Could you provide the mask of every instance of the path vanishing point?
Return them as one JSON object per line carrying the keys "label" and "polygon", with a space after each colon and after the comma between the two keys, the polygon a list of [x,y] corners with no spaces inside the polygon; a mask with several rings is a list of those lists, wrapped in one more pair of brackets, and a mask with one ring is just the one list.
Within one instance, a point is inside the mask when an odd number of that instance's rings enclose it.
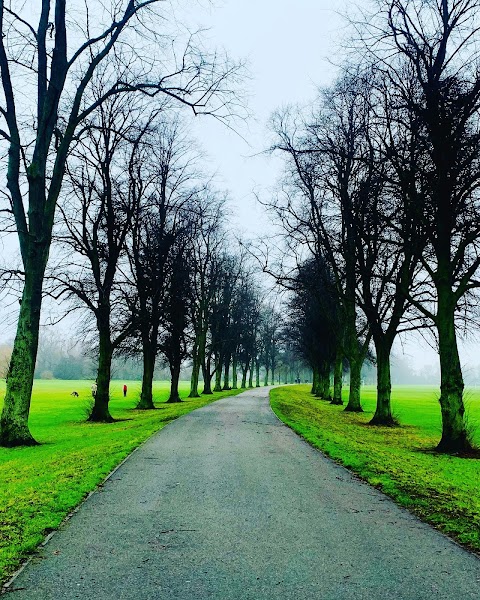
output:
{"label": "path vanishing point", "polygon": [[480,596],[480,560],[394,504],[381,493],[363,483],[305,443],[277,419],[269,407],[267,387],[212,403],[172,422],[138,449],[48,542],[11,584],[8,596],[15,600],[69,600],[74,599],[127,600],[261,600],[265,599],[326,600],[478,600]]}

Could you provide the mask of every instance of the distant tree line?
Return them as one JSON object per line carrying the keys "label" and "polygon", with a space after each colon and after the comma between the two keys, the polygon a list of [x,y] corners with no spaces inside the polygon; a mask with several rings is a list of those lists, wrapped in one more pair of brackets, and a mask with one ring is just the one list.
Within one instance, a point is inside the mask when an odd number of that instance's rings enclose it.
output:
{"label": "distant tree line", "polygon": [[377,405],[371,424],[392,425],[390,360],[392,345],[399,333],[416,330],[433,332],[439,354],[441,385],[440,402],[443,426],[438,451],[471,452],[463,398],[464,383],[458,351],[458,337],[475,322],[480,254],[480,69],[478,15],[480,4],[474,0],[426,2],[419,0],[382,0],[375,3],[375,12],[355,24],[354,50],[333,86],[321,91],[314,107],[307,110],[287,108],[274,115],[271,125],[274,136],[272,150],[285,158],[285,175],[280,189],[269,206],[287,241],[286,260],[266,267],[291,291],[290,312],[291,337],[315,373],[313,393],[329,398],[329,372],[334,371],[333,403],[341,403],[341,364],[345,360],[350,372],[350,392],[346,410],[360,411],[361,368],[373,344],[377,375]]}

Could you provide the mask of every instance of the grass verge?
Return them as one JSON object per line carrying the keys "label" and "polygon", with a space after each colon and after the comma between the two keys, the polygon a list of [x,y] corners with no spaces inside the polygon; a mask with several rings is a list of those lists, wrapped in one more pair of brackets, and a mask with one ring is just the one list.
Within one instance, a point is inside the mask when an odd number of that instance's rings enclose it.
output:
{"label": "grass verge", "polygon": [[[92,490],[130,453],[151,435],[165,426],[169,421],[218,399],[238,393],[243,390],[221,392],[195,399],[185,399],[189,392],[189,383],[181,384],[181,396],[187,401],[176,404],[165,404],[169,390],[168,382],[156,382],[154,389],[155,402],[158,410],[150,411],[133,410],[139,398],[140,386],[139,382],[128,382],[128,397],[124,399],[122,392],[123,382],[112,382],[110,409],[117,422],[110,424],[85,423],[86,410],[90,400],[90,383],[83,381],[38,381],[34,385],[30,425],[33,436],[42,444],[37,447],[8,449],[0,448],[0,583],[4,583],[27,555],[33,551],[49,532],[56,529],[69,512]],[[0,392],[3,398],[4,382],[0,380]],[[79,398],[70,396],[73,389],[79,393]]]}
{"label": "grass verge", "polygon": [[[309,386],[293,386],[273,389],[270,394],[272,408],[279,418],[312,445],[394,499],[398,504],[402,505],[473,551],[480,552],[480,460],[435,454],[434,448],[440,437],[441,425],[437,391],[433,388],[402,387],[394,390],[392,397],[395,414],[403,426],[394,428],[367,426],[374,412],[375,390],[366,388],[361,394],[365,413],[346,413],[342,408],[316,398],[309,393]],[[478,427],[480,412],[480,393],[476,391],[468,394],[469,421],[474,431],[476,444],[480,442]]]}

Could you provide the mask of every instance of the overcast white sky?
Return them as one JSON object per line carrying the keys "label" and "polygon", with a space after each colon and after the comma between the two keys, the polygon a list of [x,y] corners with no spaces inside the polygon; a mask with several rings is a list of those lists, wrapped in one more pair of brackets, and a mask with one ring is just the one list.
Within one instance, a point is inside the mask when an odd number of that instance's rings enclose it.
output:
{"label": "overcast white sky", "polygon": [[280,160],[260,155],[268,146],[267,121],[274,110],[289,103],[303,103],[314,98],[317,86],[327,84],[332,80],[335,71],[329,61],[336,53],[335,43],[344,25],[339,13],[346,4],[344,0],[276,0],[222,0],[208,10],[198,7],[195,12],[189,11],[189,19],[208,28],[208,37],[214,45],[224,47],[232,57],[247,60],[251,80],[246,83],[250,94],[249,106],[253,116],[248,122],[237,126],[240,134],[248,140],[249,144],[211,119],[198,119],[196,134],[209,154],[222,182],[230,189],[241,228],[248,232],[261,232],[265,226],[265,215],[255,202],[252,190],[257,189],[265,194],[279,176]]}

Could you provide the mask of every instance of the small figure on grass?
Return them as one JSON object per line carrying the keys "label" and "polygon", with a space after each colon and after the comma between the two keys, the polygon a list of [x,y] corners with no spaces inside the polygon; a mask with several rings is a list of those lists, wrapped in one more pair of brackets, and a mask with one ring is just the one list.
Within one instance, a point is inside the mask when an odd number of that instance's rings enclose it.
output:
{"label": "small figure on grass", "polygon": [[128,389],[126,384],[124,384],[123,387],[123,393],[124,399],[127,395],[127,389]]}

